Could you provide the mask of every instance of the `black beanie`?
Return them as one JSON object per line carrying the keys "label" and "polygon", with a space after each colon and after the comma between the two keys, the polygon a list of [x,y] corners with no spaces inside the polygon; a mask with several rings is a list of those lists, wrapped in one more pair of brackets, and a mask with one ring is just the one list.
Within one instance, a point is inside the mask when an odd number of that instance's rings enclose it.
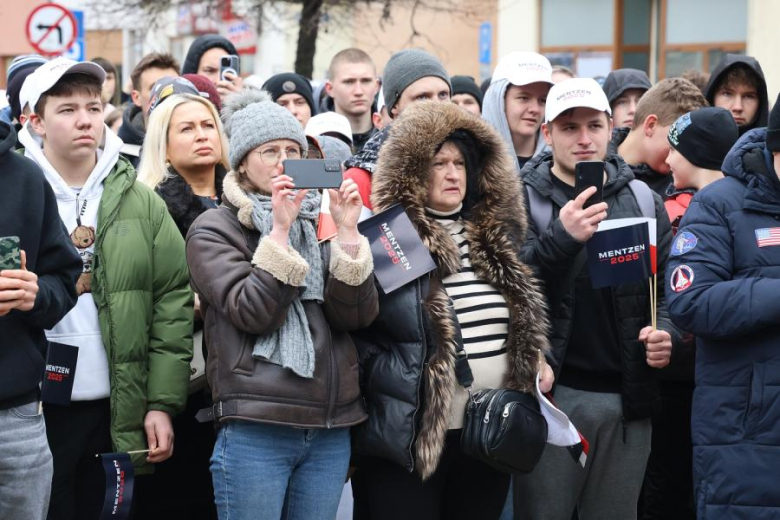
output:
{"label": "black beanie", "polygon": [[22,86],[27,77],[35,71],[42,64],[36,64],[36,65],[26,67],[16,72],[13,77],[9,82],[7,88],[6,93],[12,113],[13,117],[16,121],[19,121],[22,111],[20,104],[20,94]]}
{"label": "black beanie", "polygon": [[276,102],[278,98],[286,94],[296,93],[304,97],[310,108],[312,117],[317,114],[313,98],[313,93],[311,85],[308,79],[301,75],[296,73],[281,73],[271,77],[264,83],[262,88],[271,94],[273,101]]}
{"label": "black beanie", "polygon": [[766,134],[766,149],[772,152],[780,152],[780,93],[770,113]]}
{"label": "black beanie", "polygon": [[468,94],[475,98],[479,105],[480,109],[482,109],[483,97],[482,91],[471,76],[457,75],[450,78],[452,86],[452,95],[463,94]]}
{"label": "black beanie", "polygon": [[685,114],[679,118],[671,125],[668,135],[668,140],[672,147],[680,153],[694,166],[710,170],[720,170],[724,159],[739,137],[739,130],[733,117],[728,110],[717,107],[706,107]]}

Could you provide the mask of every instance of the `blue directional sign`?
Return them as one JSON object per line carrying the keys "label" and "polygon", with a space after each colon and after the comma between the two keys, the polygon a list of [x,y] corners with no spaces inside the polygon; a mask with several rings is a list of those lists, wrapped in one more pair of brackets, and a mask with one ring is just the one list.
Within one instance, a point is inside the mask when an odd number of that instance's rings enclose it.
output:
{"label": "blue directional sign", "polygon": [[77,35],[75,41],[67,51],[62,55],[65,57],[77,61],[84,61],[86,52],[85,45],[84,16],[84,11],[78,10],[72,10],[71,13],[76,21]]}
{"label": "blue directional sign", "polygon": [[480,25],[479,36],[479,60],[480,64],[485,64],[490,65],[492,60],[492,23],[488,22],[484,22]]}

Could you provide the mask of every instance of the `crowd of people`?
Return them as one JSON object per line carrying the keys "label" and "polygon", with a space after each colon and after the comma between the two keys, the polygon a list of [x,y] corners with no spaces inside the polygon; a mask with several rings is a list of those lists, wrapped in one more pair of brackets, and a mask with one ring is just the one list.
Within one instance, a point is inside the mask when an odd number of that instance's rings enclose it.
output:
{"label": "crowd of people", "polygon": [[[379,77],[371,56],[357,48],[336,53],[321,86],[292,71],[261,80],[220,71],[220,59],[237,53],[230,42],[217,34],[196,38],[182,65],[168,53],[151,53],[135,64],[129,103],[114,107],[117,71],[110,62],[18,56],[8,70],[7,108],[0,113],[0,389],[0,517],[18,520],[99,519],[104,497],[104,479],[97,453],[130,452],[137,477],[132,507],[134,519],[335,519],[346,483],[352,488],[354,519],[629,520],[780,517],[780,494],[773,483],[780,463],[780,371],[780,303],[773,303],[780,266],[780,105],[771,109],[764,74],[754,57],[727,54],[706,81],[694,74],[653,83],[642,70],[615,69],[601,83],[551,63],[539,53],[519,51],[504,56],[482,86],[469,76],[451,75],[434,55],[414,48],[392,54]],[[510,474],[469,455],[462,445],[466,409],[475,392],[501,387],[533,394],[537,384],[565,412],[590,446],[586,462],[578,465],[565,447],[548,444],[532,472]],[[659,286],[647,280],[594,289],[586,246],[605,220],[654,218]],[[433,271],[386,293],[374,275],[374,256],[357,223],[400,203],[433,260]],[[284,168],[285,160],[337,159],[344,171],[337,189],[298,189]],[[54,354],[78,347],[67,404],[50,400],[40,384]],[[574,172],[581,161],[603,162],[602,200],[590,205],[596,187],[577,192]],[[327,213],[334,233],[321,237],[322,220]]]}

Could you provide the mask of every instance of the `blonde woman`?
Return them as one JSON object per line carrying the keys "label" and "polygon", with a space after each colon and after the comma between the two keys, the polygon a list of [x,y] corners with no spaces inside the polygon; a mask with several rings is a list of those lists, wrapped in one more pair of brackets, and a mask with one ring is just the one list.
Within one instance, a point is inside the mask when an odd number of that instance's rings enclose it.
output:
{"label": "blonde woman", "polygon": [[227,142],[217,110],[210,101],[196,94],[173,94],[157,102],[157,106],[152,106],[143,147],[143,157],[139,169],[139,179],[158,193],[165,201],[172,217],[184,237],[195,218],[208,209],[217,208],[222,192],[222,182],[227,171]]}
{"label": "blonde woman", "polygon": [[[185,92],[157,96],[153,101],[144,142],[142,160],[139,170],[139,178],[161,196],[181,233],[184,237],[192,222],[202,213],[219,205],[227,163],[227,143],[217,110],[209,100],[198,95],[194,87],[190,90],[187,81],[182,78],[163,78],[153,88],[153,96],[158,92]],[[193,416],[198,410],[211,405],[210,398],[205,379],[205,358],[202,345],[202,323],[199,313],[200,306],[196,295],[195,350],[192,367],[196,369],[190,385],[186,411],[173,421],[178,448],[169,462],[160,465],[144,497],[139,499],[140,518],[162,518],[166,514],[180,518],[216,518],[209,465],[209,461],[215,438],[212,425],[198,423]],[[174,89],[165,89],[165,85],[174,85]]]}

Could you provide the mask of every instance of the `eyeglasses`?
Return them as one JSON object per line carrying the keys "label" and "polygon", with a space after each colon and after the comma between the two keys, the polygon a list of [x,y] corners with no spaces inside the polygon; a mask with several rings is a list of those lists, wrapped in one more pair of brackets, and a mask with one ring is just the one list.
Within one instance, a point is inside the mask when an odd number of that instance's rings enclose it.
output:
{"label": "eyeglasses", "polygon": [[281,159],[283,152],[286,159],[301,159],[301,150],[297,147],[290,147],[283,150],[279,148],[273,147],[260,151],[261,162],[268,166],[276,166]]}
{"label": "eyeglasses", "polygon": [[323,155],[318,149],[311,145],[308,149],[306,158],[309,159],[323,159]]}

